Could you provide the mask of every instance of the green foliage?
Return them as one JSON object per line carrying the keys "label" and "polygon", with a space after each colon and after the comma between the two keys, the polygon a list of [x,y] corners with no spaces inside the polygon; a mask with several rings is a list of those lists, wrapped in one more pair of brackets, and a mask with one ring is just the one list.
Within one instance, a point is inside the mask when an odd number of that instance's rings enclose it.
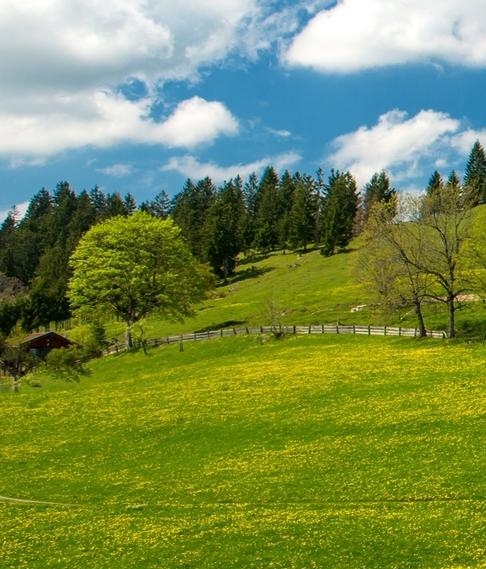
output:
{"label": "green foliage", "polygon": [[464,178],[464,191],[467,198],[472,205],[477,205],[486,202],[486,154],[481,144],[478,139],[474,144],[471,150],[466,166]]}
{"label": "green foliage", "polygon": [[[129,217],[115,217],[94,226],[83,236],[70,261],[73,272],[68,292],[72,307],[79,315],[110,314],[121,319],[126,324],[128,334],[132,325],[150,314],[157,313],[160,317],[178,319],[192,312],[193,303],[201,299],[208,282],[201,267],[194,260],[180,237],[180,231],[171,220],[161,220],[143,212],[138,212]],[[127,340],[130,348],[131,343],[128,335]]]}
{"label": "green foliage", "polygon": [[43,362],[39,364],[34,373],[35,377],[44,376],[48,376],[54,379],[70,382],[79,382],[81,377],[90,375],[90,371],[85,365],[83,361],[85,355],[84,351],[79,348],[74,347],[54,349],[49,352]]}
{"label": "green foliage", "polygon": [[382,171],[379,173],[375,173],[369,182],[365,185],[363,203],[363,221],[366,222],[374,205],[378,203],[392,203],[396,195],[396,191],[392,186],[389,178],[386,172]]}
{"label": "green foliage", "polygon": [[359,200],[356,182],[349,172],[342,173],[338,171],[332,171],[325,189],[326,194],[325,199],[323,219],[322,238],[322,253],[327,256],[332,255],[338,251],[344,249],[349,243],[353,235],[355,219],[357,214]]}

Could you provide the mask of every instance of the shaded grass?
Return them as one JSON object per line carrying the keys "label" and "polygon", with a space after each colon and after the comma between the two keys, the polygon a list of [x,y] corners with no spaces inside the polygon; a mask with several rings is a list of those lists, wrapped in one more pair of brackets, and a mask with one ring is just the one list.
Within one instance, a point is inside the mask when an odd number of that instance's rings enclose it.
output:
{"label": "shaded grass", "polygon": [[318,336],[256,341],[254,336],[187,344],[181,353],[177,346],[165,346],[144,355],[128,354],[93,362],[93,375],[78,385],[48,382],[39,390],[24,388],[18,396],[0,395],[1,465],[0,494],[70,504],[76,507],[5,503],[1,505],[3,567],[191,568],[230,567],[444,568],[484,566],[486,543],[486,430],[486,354],[481,347],[390,338]]}

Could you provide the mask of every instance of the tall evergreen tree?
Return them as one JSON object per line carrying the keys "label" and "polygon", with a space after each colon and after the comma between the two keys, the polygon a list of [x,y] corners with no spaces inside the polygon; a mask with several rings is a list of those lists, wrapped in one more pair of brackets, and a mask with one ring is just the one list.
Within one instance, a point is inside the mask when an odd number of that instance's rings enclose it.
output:
{"label": "tall evergreen tree", "polygon": [[10,277],[16,276],[15,263],[15,235],[17,227],[17,216],[15,208],[12,208],[7,215],[0,227],[0,271]]}
{"label": "tall evergreen tree", "polygon": [[278,186],[278,202],[277,206],[278,226],[278,246],[284,249],[289,245],[290,235],[290,218],[296,184],[293,176],[286,169],[280,178]]}
{"label": "tall evergreen tree", "polygon": [[246,211],[246,221],[244,231],[244,239],[243,250],[246,251],[254,246],[256,230],[256,212],[258,188],[258,178],[255,172],[252,172],[249,176],[243,187],[244,202]]}
{"label": "tall evergreen tree", "polygon": [[169,216],[170,208],[170,199],[167,192],[165,190],[161,190],[155,197],[153,200],[144,202],[140,205],[140,209],[152,215],[161,219],[165,219]]}
{"label": "tall evergreen tree", "polygon": [[136,201],[133,195],[129,192],[123,197],[123,202],[125,210],[125,215],[130,215],[136,211],[137,207]]}
{"label": "tall evergreen tree", "polygon": [[304,251],[307,250],[308,243],[314,239],[315,235],[315,224],[318,207],[318,202],[315,190],[315,183],[311,176],[297,174],[294,176],[295,184],[295,190],[292,197],[289,219],[289,242],[292,248],[303,247]]}
{"label": "tall evergreen tree", "polygon": [[393,197],[396,193],[396,190],[392,187],[388,176],[384,170],[379,173],[375,173],[366,185],[364,189],[363,210],[363,222],[366,222],[369,216],[372,206],[377,203],[388,203],[392,202]]}
{"label": "tall evergreen tree", "polygon": [[332,170],[326,188],[325,204],[323,217],[322,254],[327,255],[331,255],[343,249],[347,246],[353,235],[354,222],[357,212],[359,200],[356,182],[349,172],[342,172]]}
{"label": "tall evergreen tree", "polygon": [[95,186],[89,193],[90,200],[95,212],[95,216],[98,221],[105,217],[106,211],[106,196],[98,186]]}
{"label": "tall evergreen tree", "polygon": [[200,261],[206,261],[206,245],[204,237],[204,227],[207,214],[213,202],[216,190],[210,178],[206,177],[195,184],[189,178],[186,182],[181,192],[175,196],[171,208],[171,217],[180,228],[182,235],[186,241],[192,254]]}
{"label": "tall evergreen tree", "polygon": [[473,206],[486,202],[486,155],[484,149],[478,139],[474,144],[471,151],[466,165],[464,179],[464,190],[465,196],[469,203]]}
{"label": "tall evergreen tree", "polygon": [[255,219],[255,244],[257,248],[264,251],[273,250],[277,247],[279,240],[278,228],[279,216],[279,209],[278,190],[279,178],[273,167],[267,167],[261,178],[257,193]]}
{"label": "tall evergreen tree", "polygon": [[103,215],[102,217],[106,219],[113,217],[120,216],[126,216],[127,214],[126,204],[118,192],[106,194],[106,203]]}
{"label": "tall evergreen tree", "polygon": [[244,242],[244,233],[246,213],[241,179],[238,177],[225,183],[218,193],[208,213],[206,225],[207,259],[216,275],[225,279],[234,273],[237,255],[242,251]]}

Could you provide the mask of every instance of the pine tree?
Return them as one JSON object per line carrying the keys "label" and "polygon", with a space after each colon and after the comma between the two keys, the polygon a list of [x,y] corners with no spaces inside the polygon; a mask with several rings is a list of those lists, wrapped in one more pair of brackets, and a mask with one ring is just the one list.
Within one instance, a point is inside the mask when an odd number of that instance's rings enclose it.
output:
{"label": "pine tree", "polygon": [[464,178],[464,189],[465,197],[472,206],[486,202],[486,154],[481,144],[478,139],[473,146],[466,166]]}
{"label": "pine tree", "polygon": [[338,171],[333,170],[326,186],[326,193],[323,217],[322,254],[327,256],[335,253],[339,250],[343,250],[347,246],[353,235],[353,229],[359,201],[356,182],[349,172],[342,173]]}
{"label": "pine tree", "polygon": [[279,247],[284,249],[289,245],[290,235],[290,220],[294,194],[296,186],[296,183],[293,176],[292,176],[287,169],[280,178],[278,186],[278,202],[277,206],[278,226],[278,243]]}
{"label": "pine tree", "polygon": [[137,208],[136,201],[133,195],[129,192],[123,197],[123,202],[125,210],[125,215],[130,215],[134,212],[135,212]]}
{"label": "pine tree", "polygon": [[315,235],[315,223],[318,206],[318,202],[315,190],[315,183],[311,176],[296,174],[294,178],[295,182],[295,190],[292,197],[289,219],[289,243],[292,248],[302,247],[306,252],[308,243],[312,241]]}
{"label": "pine tree", "polygon": [[246,219],[244,231],[244,237],[243,250],[247,251],[253,247],[255,242],[256,226],[256,211],[258,188],[258,176],[253,171],[248,178],[243,188],[244,203],[246,211]]}
{"label": "pine tree", "polygon": [[207,248],[204,237],[204,227],[207,214],[213,202],[216,190],[210,178],[206,177],[195,184],[189,178],[186,182],[181,192],[175,196],[171,208],[171,217],[180,228],[183,236],[187,243],[192,254],[200,261],[205,261]]}
{"label": "pine tree", "polygon": [[382,202],[383,203],[390,203],[393,197],[397,193],[391,185],[389,178],[384,170],[379,173],[375,173],[367,184],[364,189],[363,210],[363,222],[366,222],[369,216],[371,209],[374,204]]}
{"label": "pine tree", "polygon": [[168,195],[165,190],[161,190],[155,197],[152,201],[144,202],[139,206],[141,210],[151,214],[155,217],[162,219],[166,219],[169,215],[170,209],[170,200]]}
{"label": "pine tree", "polygon": [[263,251],[274,250],[277,246],[279,241],[278,226],[279,217],[278,198],[278,190],[279,178],[273,167],[267,167],[261,178],[256,199],[255,226],[255,246]]}
{"label": "pine tree", "polygon": [[235,269],[237,256],[243,249],[246,212],[244,202],[241,179],[238,177],[225,183],[216,196],[207,216],[207,222],[205,227],[207,247],[207,259],[216,275],[225,279],[233,274]]}

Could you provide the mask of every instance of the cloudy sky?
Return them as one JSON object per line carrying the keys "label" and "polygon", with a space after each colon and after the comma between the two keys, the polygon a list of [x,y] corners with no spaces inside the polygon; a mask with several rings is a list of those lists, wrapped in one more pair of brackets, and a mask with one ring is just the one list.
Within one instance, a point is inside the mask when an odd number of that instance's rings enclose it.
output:
{"label": "cloudy sky", "polygon": [[106,192],[133,193],[139,202],[151,198],[164,188],[171,196],[181,190],[185,178],[199,179],[207,175],[216,183],[240,174],[260,173],[267,165],[314,174],[318,168],[350,170],[362,187],[374,173],[385,168],[397,189],[406,191],[422,189],[435,168],[447,176],[452,169],[462,173],[469,151],[477,138],[486,146],[486,0],[186,0],[0,0],[0,211],[25,203],[43,186],[53,191],[57,182],[67,179],[77,192],[98,185]]}

